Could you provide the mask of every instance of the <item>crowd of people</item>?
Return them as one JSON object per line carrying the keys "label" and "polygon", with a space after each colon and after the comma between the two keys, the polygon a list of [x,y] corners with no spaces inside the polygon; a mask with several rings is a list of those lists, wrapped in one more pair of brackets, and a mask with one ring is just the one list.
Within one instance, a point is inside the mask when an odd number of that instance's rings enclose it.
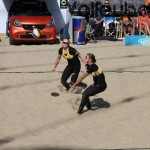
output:
{"label": "crowd of people", "polygon": [[[133,17],[130,12],[129,9],[125,9],[124,13],[122,14],[118,20],[119,20],[118,25],[122,30],[121,31],[123,36],[130,35],[136,35],[134,34],[143,35],[150,35],[150,0],[147,0],[144,6],[139,10],[139,14],[137,17]],[[92,30],[94,30],[94,34],[96,37],[99,33],[99,31],[103,30],[105,19],[106,17],[114,15],[112,14],[112,10],[110,6],[109,0],[106,0],[104,5],[99,0],[96,4],[96,8],[95,6],[93,18],[92,17],[89,21],[90,27],[91,25]]]}

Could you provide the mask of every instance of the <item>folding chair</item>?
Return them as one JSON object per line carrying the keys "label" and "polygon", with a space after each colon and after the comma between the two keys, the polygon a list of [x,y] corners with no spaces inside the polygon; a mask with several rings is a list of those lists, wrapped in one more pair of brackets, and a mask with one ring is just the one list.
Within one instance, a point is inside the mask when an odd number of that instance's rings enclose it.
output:
{"label": "folding chair", "polygon": [[141,25],[142,27],[142,23],[140,22],[137,23],[137,24],[139,32],[139,35],[147,35],[145,33],[146,31],[144,30],[147,30],[147,34],[149,34],[150,36],[149,26],[147,22],[145,28],[146,29],[142,29]]}
{"label": "folding chair", "polygon": [[119,22],[117,20],[116,22],[116,17],[108,16],[109,17],[104,17],[104,25],[103,23],[104,29],[104,35],[107,36],[111,36],[117,38],[118,36],[118,26]]}
{"label": "folding chair", "polygon": [[[126,30],[126,35],[135,35],[135,32],[137,35],[137,20],[135,17],[133,20],[132,26],[133,24],[133,32],[127,29],[129,28],[127,26]],[[121,21],[119,24],[119,30],[118,28],[119,32],[119,37],[122,38],[123,38],[124,34],[123,36],[123,24]]]}
{"label": "folding chair", "polygon": [[146,35],[150,35],[149,22],[149,17],[147,15],[145,10],[144,9],[140,11],[140,15],[137,20],[137,23],[139,31],[139,35],[143,35],[141,34]]}

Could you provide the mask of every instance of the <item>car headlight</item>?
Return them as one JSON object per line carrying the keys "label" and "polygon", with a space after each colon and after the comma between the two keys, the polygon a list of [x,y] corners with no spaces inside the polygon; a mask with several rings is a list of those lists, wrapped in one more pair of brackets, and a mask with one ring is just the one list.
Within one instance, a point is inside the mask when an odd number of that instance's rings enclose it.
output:
{"label": "car headlight", "polygon": [[50,21],[47,23],[47,27],[50,27],[54,25],[54,21],[52,21],[54,20]]}
{"label": "car headlight", "polygon": [[16,20],[14,20],[14,25],[18,27],[22,26],[21,25],[20,21]]}

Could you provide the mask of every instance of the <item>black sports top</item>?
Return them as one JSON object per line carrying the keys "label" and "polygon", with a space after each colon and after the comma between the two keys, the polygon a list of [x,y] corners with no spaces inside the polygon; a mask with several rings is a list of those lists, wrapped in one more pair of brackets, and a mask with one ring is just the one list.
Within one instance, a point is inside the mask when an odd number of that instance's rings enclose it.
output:
{"label": "black sports top", "polygon": [[85,71],[93,76],[93,80],[95,84],[104,85],[106,85],[105,77],[103,73],[102,69],[95,64],[88,65],[87,63],[86,68],[87,70]]}
{"label": "black sports top", "polygon": [[67,54],[64,54],[63,47],[60,48],[58,52],[58,54],[62,55],[65,59],[67,59],[69,65],[74,65],[80,63],[80,61],[78,57],[78,51],[72,47],[69,46],[69,50]]}

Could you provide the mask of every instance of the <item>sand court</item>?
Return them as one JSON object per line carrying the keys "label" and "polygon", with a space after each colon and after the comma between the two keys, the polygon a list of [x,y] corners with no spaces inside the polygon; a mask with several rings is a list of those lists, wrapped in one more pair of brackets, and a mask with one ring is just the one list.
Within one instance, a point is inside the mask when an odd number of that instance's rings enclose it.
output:
{"label": "sand court", "polygon": [[[70,44],[84,55],[89,52],[95,54],[97,61],[96,63],[101,67],[105,74],[108,87],[103,93],[98,94],[90,99],[94,110],[90,111],[86,111],[80,117],[76,113],[81,95],[82,94],[77,94],[60,92],[57,86],[60,84],[60,78],[63,70],[67,63],[65,59],[62,58],[55,72],[51,71],[61,44],[57,45],[42,44],[36,45],[27,45],[13,46],[9,45],[8,39],[5,39],[3,35],[1,35],[0,50],[0,150],[39,150],[62,149],[111,149],[134,148],[150,148],[150,130],[149,126],[150,122],[150,47],[134,46],[124,46],[123,41],[99,41],[95,44],[91,43],[80,46]],[[94,82],[90,76],[83,81],[89,85]],[[53,92],[57,92],[60,96],[55,97],[50,94]],[[81,73],[85,70],[82,64]]]}

